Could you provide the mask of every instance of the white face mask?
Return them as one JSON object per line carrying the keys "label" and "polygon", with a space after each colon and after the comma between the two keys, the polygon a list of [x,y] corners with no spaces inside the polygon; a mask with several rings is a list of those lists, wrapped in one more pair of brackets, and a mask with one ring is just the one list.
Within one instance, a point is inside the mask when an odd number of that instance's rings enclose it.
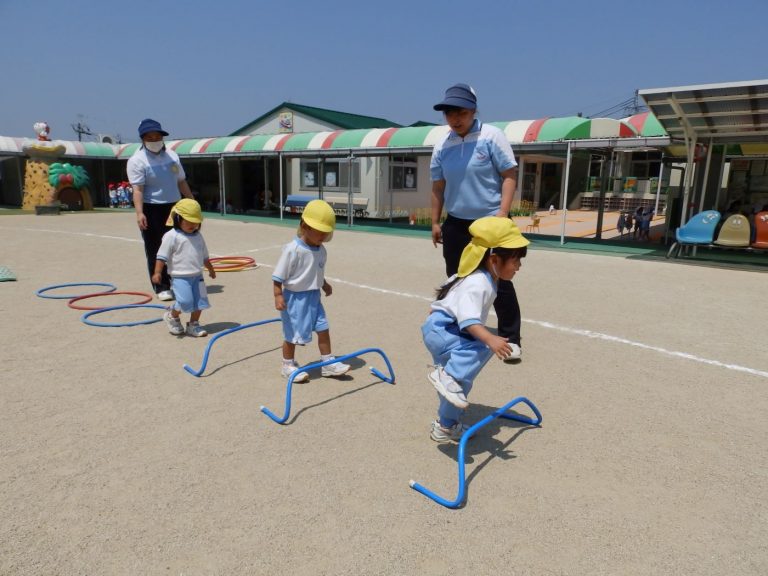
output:
{"label": "white face mask", "polygon": [[144,146],[150,151],[157,154],[163,149],[164,145],[165,145],[163,140],[155,142],[144,142]]}

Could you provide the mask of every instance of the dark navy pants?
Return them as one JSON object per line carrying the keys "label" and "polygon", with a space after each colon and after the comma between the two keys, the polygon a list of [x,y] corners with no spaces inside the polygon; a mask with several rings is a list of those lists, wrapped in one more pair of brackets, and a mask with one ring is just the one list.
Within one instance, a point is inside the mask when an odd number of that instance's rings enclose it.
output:
{"label": "dark navy pants", "polygon": [[[141,231],[142,238],[144,242],[147,265],[151,283],[151,277],[154,273],[156,258],[158,252],[161,244],[163,235],[172,228],[165,225],[171,210],[175,203],[155,204],[144,203],[143,208],[144,214],[147,220],[147,229]],[[171,289],[171,281],[168,273],[167,266],[165,266],[162,273],[161,284],[156,284],[152,283],[153,289],[156,293]]]}

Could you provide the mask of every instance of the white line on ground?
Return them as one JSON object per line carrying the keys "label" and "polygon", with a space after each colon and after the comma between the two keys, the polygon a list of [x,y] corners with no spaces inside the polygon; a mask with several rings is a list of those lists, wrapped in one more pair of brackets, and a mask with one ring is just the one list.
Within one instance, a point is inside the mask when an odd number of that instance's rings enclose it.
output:
{"label": "white line on ground", "polygon": [[[583,329],[579,329],[562,326],[549,322],[523,318],[523,322],[537,325],[541,327],[575,335],[627,345],[655,352],[670,357],[679,358],[765,378],[768,378],[768,372],[739,365],[727,363],[716,360],[704,358],[685,352],[671,350],[634,341],[624,338]],[[390,290],[329,277],[334,282],[366,290],[429,302],[433,298],[410,293]],[[0,229],[23,230],[33,232],[48,232],[119,240],[131,242],[141,242],[141,239],[137,239],[80,232],[73,232],[45,229],[20,228],[0,226]],[[277,245],[256,249],[252,249],[247,252],[254,252],[276,248],[283,245]],[[274,268],[274,266],[262,263],[257,265],[267,268]]]}

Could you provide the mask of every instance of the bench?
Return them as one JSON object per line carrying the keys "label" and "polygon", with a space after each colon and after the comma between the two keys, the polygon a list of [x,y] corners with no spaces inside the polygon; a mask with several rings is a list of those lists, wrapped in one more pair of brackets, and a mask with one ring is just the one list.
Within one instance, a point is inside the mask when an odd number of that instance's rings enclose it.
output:
{"label": "bench", "polygon": [[292,213],[302,213],[306,204],[316,198],[312,196],[298,195],[288,195],[285,200],[283,206],[284,211]]}
{"label": "bench", "polygon": [[[330,204],[333,209],[335,214],[339,216],[345,216],[347,213],[349,202],[347,196],[325,196],[324,200]],[[367,210],[369,199],[364,197],[352,197],[353,213],[355,217],[367,217],[369,213]]]}

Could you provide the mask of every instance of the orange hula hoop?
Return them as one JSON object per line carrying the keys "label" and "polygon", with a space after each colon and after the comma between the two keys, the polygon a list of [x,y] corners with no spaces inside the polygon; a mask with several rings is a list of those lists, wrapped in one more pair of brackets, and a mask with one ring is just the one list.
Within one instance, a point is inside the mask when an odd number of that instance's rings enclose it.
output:
{"label": "orange hula hoop", "polygon": [[124,295],[133,295],[142,296],[146,299],[131,304],[138,305],[145,304],[152,301],[153,296],[144,292],[122,291],[113,291],[115,292],[97,293],[84,295],[72,298],[68,302],[68,307],[78,310],[102,310],[106,306],[100,306],[92,307],[75,305],[74,303],[81,300],[103,296]]}
{"label": "orange hula hoop", "polygon": [[210,258],[211,265],[216,272],[229,272],[240,271],[246,269],[259,267],[258,266],[253,258],[245,256],[229,256],[225,257],[220,257]]}

